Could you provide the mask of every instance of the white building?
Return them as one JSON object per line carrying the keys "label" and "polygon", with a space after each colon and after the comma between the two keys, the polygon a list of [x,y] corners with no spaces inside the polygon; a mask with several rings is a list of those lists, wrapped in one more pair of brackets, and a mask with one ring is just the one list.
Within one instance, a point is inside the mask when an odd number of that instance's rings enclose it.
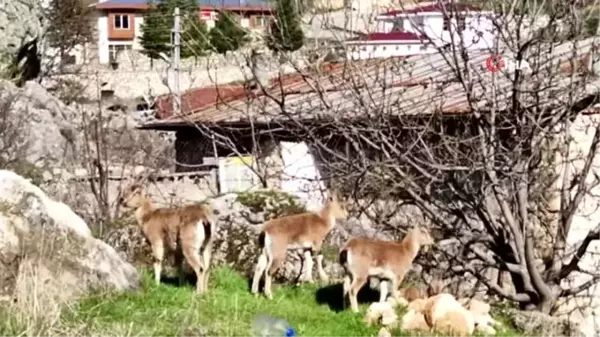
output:
{"label": "white building", "polygon": [[436,50],[431,44],[427,43],[425,37],[409,32],[390,32],[388,33],[374,33],[352,40],[346,41],[346,53],[348,58],[352,60],[378,58],[387,58],[399,56],[405,56],[435,52]]}
{"label": "white building", "polygon": [[494,30],[492,12],[482,11],[471,5],[459,3],[452,5],[438,2],[413,7],[401,10],[392,10],[375,17],[378,22],[377,33],[369,34],[357,39],[346,41],[348,58],[354,59],[375,58],[412,55],[435,52],[438,48],[451,43],[459,44],[470,50],[491,48],[495,37]]}

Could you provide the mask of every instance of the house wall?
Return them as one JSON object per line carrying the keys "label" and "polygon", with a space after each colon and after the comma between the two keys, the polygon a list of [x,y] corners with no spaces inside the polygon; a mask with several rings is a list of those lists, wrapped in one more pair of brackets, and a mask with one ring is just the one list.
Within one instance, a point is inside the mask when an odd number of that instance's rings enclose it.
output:
{"label": "house wall", "polygon": [[[135,22],[135,13],[122,11],[108,13],[108,36],[109,40],[133,40],[135,37],[137,32]],[[127,28],[118,28],[115,24],[115,18],[120,18],[124,21],[127,20]]]}
{"label": "house wall", "polygon": [[[572,320],[581,322],[580,328],[585,336],[600,336],[600,286],[597,285],[584,292],[578,297],[563,302],[558,313],[567,316]],[[567,243],[570,248],[576,247],[585,237],[589,231],[597,227],[600,222],[600,186],[595,186],[584,198],[578,209],[567,238]],[[583,169],[584,159],[587,155],[594,136],[594,128],[600,121],[600,115],[582,115],[575,120],[571,127],[571,134],[573,138],[571,144],[571,151],[567,162],[571,168],[579,172]],[[579,264],[582,269],[597,272],[600,268],[600,240],[591,243],[588,249],[588,253],[584,255]],[[563,283],[564,288],[574,287],[589,280],[591,276],[574,271],[571,278]],[[591,171],[587,178],[588,183],[593,183],[596,174],[600,174],[600,155],[596,154]],[[560,167],[558,172],[562,174],[564,167]],[[560,201],[557,206],[560,207]]]}
{"label": "house wall", "polygon": [[[120,45],[131,46],[131,50],[142,50],[142,47],[140,43],[141,35],[141,26],[143,25],[144,21],[143,13],[139,13],[119,11],[110,12],[102,11],[99,15],[97,21],[97,28],[98,62],[101,64],[106,64],[110,62],[110,45]],[[114,23],[113,15],[118,13],[119,14],[130,14],[130,25],[131,29],[127,31],[120,31],[112,29]]]}
{"label": "house wall", "polygon": [[144,17],[142,13],[137,13],[135,16],[135,32],[136,32],[134,41],[133,46],[133,50],[142,50],[141,42],[140,40],[142,36],[141,31],[142,33],[141,26],[143,25],[144,21]]}
{"label": "house wall", "polygon": [[101,12],[97,20],[98,24],[97,23],[98,41],[98,53],[99,63],[104,64],[109,63],[109,50],[108,43],[109,45],[108,32],[108,16],[106,12]]}
{"label": "house wall", "polygon": [[388,43],[373,43],[351,44],[346,45],[346,54],[348,59],[358,60],[359,59],[384,58],[420,54],[436,52],[436,49],[432,46],[427,46],[419,41],[409,43],[405,42],[397,42],[391,41]]}
{"label": "house wall", "polygon": [[[395,27],[405,31],[420,34],[424,33],[438,46],[452,41],[450,31],[444,31],[444,17],[442,13],[429,13],[427,14],[417,14],[409,16],[393,18],[382,20],[378,27],[381,32],[389,32],[393,31]],[[465,28],[463,35],[465,47],[472,49],[488,48],[493,46],[494,35],[494,27],[491,18],[485,15],[469,15],[465,20]],[[457,23],[456,19],[449,20],[455,32],[455,41],[459,41],[459,35],[456,31]],[[423,17],[423,27],[419,28],[417,24],[417,17]]]}

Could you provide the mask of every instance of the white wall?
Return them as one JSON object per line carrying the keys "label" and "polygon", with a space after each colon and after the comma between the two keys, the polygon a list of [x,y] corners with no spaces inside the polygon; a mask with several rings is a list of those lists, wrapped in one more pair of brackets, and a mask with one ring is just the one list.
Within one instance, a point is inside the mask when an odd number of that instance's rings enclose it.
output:
{"label": "white wall", "polygon": [[[381,19],[381,23],[378,26],[380,32],[391,32],[395,22],[400,22],[400,25],[405,31],[420,34],[424,33],[438,46],[451,42],[450,31],[443,31],[444,19],[442,12],[433,14],[429,13],[427,14],[418,14],[407,16],[393,18]],[[493,47],[494,29],[491,18],[486,15],[470,15],[465,20],[465,30],[463,33],[464,44],[467,49],[476,49]],[[422,28],[417,27],[415,19],[422,16],[424,24]],[[452,19],[451,24],[455,30],[456,27],[456,19]],[[460,41],[459,34],[455,31],[455,41]],[[479,31],[483,36],[478,36]]]}
{"label": "white wall", "polygon": [[108,32],[108,17],[106,13],[101,13],[97,19],[98,25],[97,29],[98,35],[98,53],[99,63],[104,64],[109,63]]}
{"label": "white wall", "polygon": [[[561,303],[557,315],[565,315],[571,320],[580,322],[580,329],[584,336],[600,336],[600,286],[596,285],[578,297]],[[584,198],[577,211],[567,238],[567,243],[570,249],[577,247],[590,230],[594,229],[600,222],[600,186],[596,186]],[[580,173],[583,168],[584,159],[587,155],[594,136],[593,128],[600,122],[600,115],[593,115],[589,116],[579,116],[571,126],[571,135],[573,136],[569,161],[574,160],[571,167]],[[579,265],[582,269],[597,272],[600,264],[600,241],[595,241],[590,244],[587,252],[580,261]],[[566,288],[574,287],[589,280],[591,276],[574,271],[569,280],[565,280],[562,286]],[[596,154],[590,173],[586,180],[589,184],[593,183],[595,174],[600,174],[600,154]],[[572,310],[576,308],[582,309],[587,306],[586,310]]]}
{"label": "white wall", "polygon": [[348,59],[358,60],[359,59],[384,58],[429,53],[435,52],[437,50],[432,46],[426,46],[418,41],[413,42],[399,41],[390,41],[384,44],[380,43],[362,43],[346,44],[346,54]]}
{"label": "white wall", "polygon": [[135,28],[134,26],[135,32],[135,39],[133,45],[133,49],[135,50],[139,50],[143,49],[140,43],[140,38],[142,37],[142,33],[141,26],[142,26],[144,22],[144,18],[142,14],[140,13],[136,13],[134,23],[135,21]]}
{"label": "white wall", "polygon": [[97,26],[98,34],[98,60],[100,64],[108,64],[110,61],[109,45],[132,45],[133,50],[139,50],[143,49],[140,43],[140,39],[142,35],[141,30],[141,26],[144,21],[144,19],[141,13],[136,14],[134,21],[135,37],[133,41],[129,40],[116,40],[110,41],[108,35],[108,14],[104,12],[100,14],[97,20],[98,24]]}

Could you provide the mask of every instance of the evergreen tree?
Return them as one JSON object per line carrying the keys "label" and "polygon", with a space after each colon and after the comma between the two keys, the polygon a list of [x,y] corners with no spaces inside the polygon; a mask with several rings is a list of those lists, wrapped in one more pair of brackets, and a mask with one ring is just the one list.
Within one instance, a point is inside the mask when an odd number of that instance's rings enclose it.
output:
{"label": "evergreen tree", "polygon": [[209,34],[212,47],[219,53],[223,54],[229,51],[233,51],[239,49],[246,41],[248,33],[237,24],[233,16],[225,12],[220,12],[219,17],[215,25],[211,30]]}
{"label": "evergreen tree", "polygon": [[174,12],[175,8],[180,8],[181,36],[181,58],[195,57],[203,55],[208,46],[207,39],[207,31],[206,24],[199,18],[199,9],[195,0],[164,0],[157,3],[150,3],[151,8],[146,17],[142,29],[142,34],[141,43],[145,53],[152,58],[158,58],[160,52],[170,55],[172,48],[171,32],[174,24]]}
{"label": "evergreen tree", "polygon": [[171,50],[171,36],[172,18],[169,16],[173,14],[168,12],[168,6],[166,2],[162,2],[156,3],[150,0],[149,5],[149,9],[144,19],[144,22],[141,27],[142,35],[140,41],[146,55],[152,59],[157,58],[161,52],[169,55]]}
{"label": "evergreen tree", "polygon": [[276,8],[276,18],[278,19],[273,21],[270,28],[270,33],[267,39],[267,44],[270,49],[274,51],[285,51],[290,52],[300,49],[304,43],[304,34],[301,27],[300,16],[293,0],[278,0]]}
{"label": "evergreen tree", "polygon": [[188,0],[194,3],[193,7],[186,9],[186,16],[182,24],[182,37],[181,56],[184,58],[192,57],[196,58],[205,54],[209,47],[209,41],[208,30],[205,22],[200,18],[195,0]]}

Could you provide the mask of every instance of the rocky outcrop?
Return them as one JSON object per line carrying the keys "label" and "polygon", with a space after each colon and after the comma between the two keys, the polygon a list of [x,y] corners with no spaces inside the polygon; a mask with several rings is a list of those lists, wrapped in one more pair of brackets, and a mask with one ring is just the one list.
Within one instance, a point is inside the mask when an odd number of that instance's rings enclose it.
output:
{"label": "rocky outcrop", "polygon": [[[42,2],[37,0],[22,0],[18,1],[8,0],[0,0],[0,30],[2,33],[2,39],[0,39],[0,53],[2,53],[0,60],[0,68],[3,73],[10,67],[10,63],[16,58],[21,67],[20,72],[27,78],[32,78],[36,77],[39,70],[40,61],[37,46],[43,36],[44,29],[42,20],[43,16]],[[37,72],[30,72],[36,68]]]}
{"label": "rocky outcrop", "polygon": [[93,291],[123,291],[137,288],[139,284],[139,275],[134,267],[121,259],[114,249],[105,243],[93,237],[86,223],[66,205],[52,200],[40,189],[24,178],[11,171],[0,170],[0,296],[11,296],[17,302],[30,295],[32,287],[51,298],[62,301],[80,296]]}
{"label": "rocky outcrop", "polygon": [[75,114],[56,98],[51,95],[37,83],[28,81],[23,88],[18,88],[12,83],[8,81],[0,81],[0,108],[4,117],[0,122],[2,130],[6,130],[0,137],[0,144],[3,149],[9,148],[9,152],[4,155],[19,156],[19,160],[42,167],[59,165],[73,156],[73,148],[79,139],[75,139],[75,131],[70,123],[74,120]]}

